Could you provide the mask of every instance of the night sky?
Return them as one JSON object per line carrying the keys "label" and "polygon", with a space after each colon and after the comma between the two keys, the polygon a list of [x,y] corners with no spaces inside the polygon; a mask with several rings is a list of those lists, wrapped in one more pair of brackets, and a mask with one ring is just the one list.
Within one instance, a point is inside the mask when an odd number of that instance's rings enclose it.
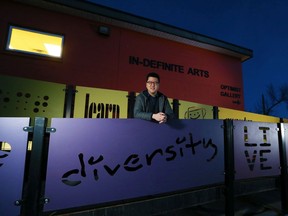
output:
{"label": "night sky", "polygon": [[[255,112],[255,106],[261,99],[262,93],[265,93],[269,84],[273,84],[277,88],[284,84],[288,84],[288,75],[287,71],[288,61],[288,27],[287,23],[288,19],[288,0],[239,0],[235,1],[227,0],[203,0],[199,1],[187,0],[147,0],[143,1],[121,0],[88,0],[91,2],[106,6],[135,15],[153,20],[207,36],[253,50],[253,57],[242,64],[243,68],[244,92],[245,111],[251,112]],[[278,107],[272,115],[280,117],[288,118],[288,110],[285,104]]]}

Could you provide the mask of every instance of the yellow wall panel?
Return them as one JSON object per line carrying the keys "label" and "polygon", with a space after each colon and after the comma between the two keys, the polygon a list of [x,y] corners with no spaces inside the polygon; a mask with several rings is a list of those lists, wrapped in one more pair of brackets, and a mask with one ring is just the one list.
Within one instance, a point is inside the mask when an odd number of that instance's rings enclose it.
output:
{"label": "yellow wall panel", "polygon": [[28,79],[5,76],[0,75],[0,116],[3,117],[45,117],[49,119],[53,117],[62,119],[63,115],[65,96],[65,85],[61,84]]}
{"label": "yellow wall panel", "polygon": [[74,117],[77,118],[127,118],[128,102],[128,92],[96,88],[92,88],[77,86],[76,91],[74,111]]}
{"label": "yellow wall panel", "polygon": [[271,116],[264,115],[253,113],[242,111],[231,109],[225,108],[221,108],[220,106],[219,111],[219,119],[224,119],[243,120],[248,121],[267,122],[276,123],[280,122],[280,118]]}
{"label": "yellow wall panel", "polygon": [[213,106],[205,105],[192,102],[184,101],[180,100],[179,103],[179,119],[213,119]]}

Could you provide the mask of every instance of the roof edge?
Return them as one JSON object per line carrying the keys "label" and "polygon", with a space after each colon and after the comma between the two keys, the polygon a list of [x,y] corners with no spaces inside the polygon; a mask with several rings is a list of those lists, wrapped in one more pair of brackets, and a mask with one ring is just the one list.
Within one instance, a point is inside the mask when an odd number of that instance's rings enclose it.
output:
{"label": "roof edge", "polygon": [[243,62],[253,57],[253,51],[249,49],[230,43],[190,31],[174,26],[149,19],[104,6],[83,0],[14,0],[14,1],[32,5],[60,12],[68,13],[88,18],[92,18],[91,15],[98,15],[102,16],[102,21],[117,23],[119,26],[136,30],[140,32],[147,33],[147,29],[150,29],[150,34],[159,36],[159,32],[164,38],[195,46],[232,56],[238,58]]}

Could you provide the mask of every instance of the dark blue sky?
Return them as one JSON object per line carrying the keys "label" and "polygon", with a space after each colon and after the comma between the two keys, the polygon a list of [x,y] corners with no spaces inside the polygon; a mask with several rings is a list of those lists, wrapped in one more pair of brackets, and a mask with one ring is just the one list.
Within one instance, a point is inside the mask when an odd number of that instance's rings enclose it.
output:
{"label": "dark blue sky", "polygon": [[[89,1],[133,14],[181,28],[194,32],[218,39],[253,50],[253,57],[249,60],[243,63],[244,96],[245,106],[245,111],[254,112],[256,104],[261,98],[261,94],[266,92],[268,85],[272,84],[276,87],[284,84],[288,84],[288,75],[287,71],[288,65],[288,27],[287,23],[288,19],[288,0],[282,0],[200,0],[196,1],[192,0],[147,0],[143,1],[121,0],[89,0]],[[288,111],[285,105],[281,105],[273,115],[288,118]]]}

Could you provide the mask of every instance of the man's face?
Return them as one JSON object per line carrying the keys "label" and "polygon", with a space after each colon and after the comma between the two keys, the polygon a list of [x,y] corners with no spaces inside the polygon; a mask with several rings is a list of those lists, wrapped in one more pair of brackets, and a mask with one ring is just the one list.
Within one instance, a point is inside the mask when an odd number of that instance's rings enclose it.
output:
{"label": "man's face", "polygon": [[153,96],[155,96],[156,95],[159,88],[159,83],[158,78],[152,77],[148,77],[148,79],[146,83],[146,87],[147,89],[149,94]]}

